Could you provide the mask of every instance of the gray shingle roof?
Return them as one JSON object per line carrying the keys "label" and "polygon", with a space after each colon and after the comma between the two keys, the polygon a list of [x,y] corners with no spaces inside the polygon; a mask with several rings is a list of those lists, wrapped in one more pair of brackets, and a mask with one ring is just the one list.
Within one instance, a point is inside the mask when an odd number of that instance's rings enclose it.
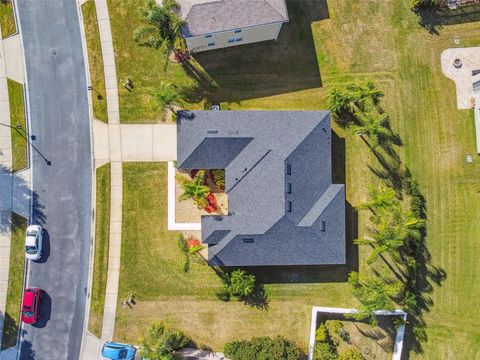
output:
{"label": "gray shingle roof", "polygon": [[285,0],[177,0],[181,8],[180,15],[187,23],[183,30],[183,36],[188,37],[229,30],[271,23],[288,21],[288,15],[286,7]]}
{"label": "gray shingle roof", "polygon": [[229,216],[202,216],[202,241],[209,245],[209,263],[213,265],[234,266],[345,264],[345,192],[344,185],[331,184],[331,139],[330,114],[325,111],[179,111],[177,115],[177,167],[184,169],[202,168],[206,169],[225,168]]}

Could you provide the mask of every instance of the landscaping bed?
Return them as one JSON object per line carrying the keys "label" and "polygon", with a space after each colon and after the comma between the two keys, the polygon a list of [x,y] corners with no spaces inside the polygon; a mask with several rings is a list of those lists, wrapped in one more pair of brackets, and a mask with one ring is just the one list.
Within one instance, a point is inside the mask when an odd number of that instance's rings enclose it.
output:
{"label": "landscaping bed", "polygon": [[192,177],[190,172],[176,170],[176,180],[177,178],[175,189],[176,196],[175,211],[175,219],[177,223],[200,223],[202,215],[228,215],[228,197],[224,190],[214,185],[210,171],[205,178],[205,185],[209,187],[215,199],[217,207],[216,210],[208,212],[205,208],[201,208],[195,203],[193,199],[180,200],[179,197],[182,195],[183,191],[178,180],[178,176],[191,182]]}

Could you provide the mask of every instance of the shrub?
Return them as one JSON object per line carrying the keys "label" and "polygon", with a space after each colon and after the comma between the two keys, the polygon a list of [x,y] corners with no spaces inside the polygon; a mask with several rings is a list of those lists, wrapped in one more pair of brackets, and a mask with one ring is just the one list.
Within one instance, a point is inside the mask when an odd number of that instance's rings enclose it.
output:
{"label": "shrub", "polygon": [[315,345],[313,359],[316,360],[336,360],[337,356],[336,349],[331,346],[328,342],[317,342]]}
{"label": "shrub", "polygon": [[365,359],[360,352],[355,348],[350,348],[338,355],[338,360],[365,360]]}
{"label": "shrub", "polygon": [[320,324],[316,331],[315,338],[316,341],[319,342],[328,342],[329,340],[329,334],[327,328],[325,324]]}
{"label": "shrub", "polygon": [[224,190],[225,188],[225,171],[222,169],[214,169],[216,170],[212,170],[213,177],[215,185],[221,189]]}
{"label": "shrub", "polygon": [[233,341],[226,344],[224,348],[225,356],[233,360],[298,360],[302,359],[304,355],[300,349],[295,343],[280,336],[275,337],[277,338],[261,337],[253,338],[248,341]]}
{"label": "shrub", "polygon": [[145,337],[141,339],[141,344],[140,355],[146,359],[155,359],[170,360],[176,359],[175,351],[184,347],[190,340],[180,331],[171,329],[164,322],[160,322],[152,325]]}
{"label": "shrub", "polygon": [[255,287],[255,276],[247,273],[243,270],[239,269],[235,269],[232,273],[226,275],[226,282],[225,287],[228,293],[233,296],[242,297],[250,296],[253,292]]}

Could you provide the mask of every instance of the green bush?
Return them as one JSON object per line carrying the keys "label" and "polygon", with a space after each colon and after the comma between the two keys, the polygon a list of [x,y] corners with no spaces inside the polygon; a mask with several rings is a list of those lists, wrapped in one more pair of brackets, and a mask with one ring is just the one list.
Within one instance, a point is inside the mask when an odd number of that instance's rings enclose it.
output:
{"label": "green bush", "polygon": [[337,360],[337,354],[336,349],[331,346],[332,345],[327,342],[317,342],[315,345],[314,350],[314,354],[313,359],[316,360]]}
{"label": "green bush", "polygon": [[233,341],[226,344],[224,348],[225,356],[232,360],[301,360],[305,355],[295,343],[280,336],[275,337],[277,338],[261,337],[257,337],[247,341]]}
{"label": "green bush", "polygon": [[343,352],[338,356],[338,360],[365,360],[365,359],[360,352],[355,348],[349,348],[349,349]]}
{"label": "green bush", "polygon": [[215,185],[221,189],[225,189],[225,170],[221,169],[214,169],[216,170],[212,170],[212,172],[214,180]]}
{"label": "green bush", "polygon": [[225,281],[226,281],[225,286],[226,291],[232,296],[243,297],[249,296],[253,293],[255,286],[255,282],[256,280],[254,275],[249,274],[243,270],[237,269],[231,273],[226,276]]}
{"label": "green bush", "polygon": [[329,340],[329,334],[327,328],[325,324],[320,324],[316,331],[315,340],[318,342],[328,342]]}
{"label": "green bush", "polygon": [[141,339],[140,355],[146,359],[170,360],[179,359],[175,351],[184,347],[190,340],[181,332],[182,331],[170,329],[166,323],[161,322],[152,325],[145,337]]}

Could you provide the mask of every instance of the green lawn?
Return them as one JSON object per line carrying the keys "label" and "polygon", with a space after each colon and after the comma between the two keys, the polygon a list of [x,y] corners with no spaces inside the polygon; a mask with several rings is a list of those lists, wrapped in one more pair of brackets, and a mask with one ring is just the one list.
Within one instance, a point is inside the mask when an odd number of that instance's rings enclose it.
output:
{"label": "green lawn", "polygon": [[10,255],[9,277],[3,334],[2,345],[2,350],[16,345],[22,294],[25,255],[24,251],[25,237],[25,233],[27,225],[27,221],[18,215],[12,213],[12,233]]}
{"label": "green lawn", "polygon": [[25,130],[26,129],[25,112],[24,102],[23,85],[8,78],[8,88],[10,107],[10,122],[13,127],[21,125],[23,129],[12,128],[11,132],[12,136],[12,150],[13,170],[16,171],[23,169],[27,166],[27,142]]}
{"label": "green lawn", "polygon": [[[172,65],[167,76],[161,70],[161,62],[153,50],[135,47],[130,34],[135,27],[135,3],[126,1],[110,7],[115,19],[113,25],[118,68],[125,76],[129,63],[137,66],[128,70],[138,74],[137,93],[122,93],[120,100],[122,121],[154,121],[156,114],[145,101],[148,87],[165,78],[180,85],[194,81],[195,96],[187,108],[202,108],[204,102],[219,102],[232,109],[324,109],[328,89],[347,80],[371,79],[386,93],[380,104],[389,115],[393,129],[403,141],[403,146],[396,148],[404,163],[419,182],[427,207],[427,246],[431,256],[424,279],[425,309],[420,317],[426,324],[426,337],[410,358],[441,359],[472,359],[480,357],[480,306],[477,300],[480,289],[480,277],[475,254],[479,250],[480,226],[476,218],[480,212],[479,189],[480,160],[476,156],[471,164],[465,162],[466,153],[475,154],[473,112],[456,110],[455,84],[443,75],[440,68],[440,54],[446,48],[455,46],[454,37],[460,37],[460,46],[480,46],[480,28],[477,22],[438,27],[439,35],[431,35],[419,25],[416,15],[409,10],[408,1],[390,0],[379,1],[328,0],[328,9],[319,1],[288,1],[291,23],[282,30],[278,45],[271,43],[250,45],[197,55],[193,68],[204,67],[201,72]],[[116,338],[134,342],[152,321],[165,318],[177,325],[199,342],[220,350],[226,340],[264,334],[283,334],[306,346],[311,306],[357,306],[345,283],[332,281],[335,277],[313,280],[309,283],[273,284],[266,286],[271,299],[268,311],[257,310],[239,303],[222,303],[213,296],[219,282],[214,275],[201,267],[184,274],[173,234],[165,234],[166,183],[164,165],[129,164],[125,167],[124,220],[120,289],[123,297],[130,292],[138,294],[139,304],[133,309],[120,309],[117,315]],[[334,124],[334,131],[345,140],[347,200],[354,207],[366,200],[369,187],[381,183],[368,167],[378,168],[378,162],[360,138]],[[361,272],[366,270],[365,260],[369,250],[362,247],[359,251],[359,267]],[[360,212],[358,222],[359,237],[366,232],[366,214]],[[446,280],[437,286],[433,274],[436,268],[445,270]],[[317,64],[309,57],[314,53]]]}
{"label": "green lawn", "polygon": [[1,34],[3,39],[16,32],[15,20],[14,15],[14,11],[12,3],[12,0],[7,0],[5,3],[3,2],[0,3],[0,18]]}
{"label": "green lawn", "polygon": [[108,262],[109,237],[110,217],[110,164],[106,164],[96,170],[96,196],[95,237],[94,262],[90,309],[88,329],[100,338],[103,321],[103,315],[105,300],[105,295],[107,278]]}
{"label": "green lawn", "polygon": [[104,122],[108,122],[105,83],[102,52],[95,5],[94,0],[88,0],[81,6],[82,10],[87,47],[90,77],[91,84],[93,88],[92,92],[93,114],[95,118]]}

